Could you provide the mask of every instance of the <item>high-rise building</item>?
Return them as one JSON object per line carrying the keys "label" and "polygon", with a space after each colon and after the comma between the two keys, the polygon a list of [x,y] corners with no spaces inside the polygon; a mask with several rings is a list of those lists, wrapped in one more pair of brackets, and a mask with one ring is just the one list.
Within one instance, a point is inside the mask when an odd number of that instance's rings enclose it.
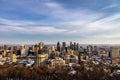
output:
{"label": "high-rise building", "polygon": [[74,50],[76,50],[76,46],[77,46],[75,41],[74,44]]}
{"label": "high-rise building", "polygon": [[97,49],[97,46],[94,46],[93,49],[95,51],[97,51],[98,47]]}
{"label": "high-rise building", "polygon": [[35,45],[34,48],[35,56],[37,56],[39,48],[38,45]]}
{"label": "high-rise building", "polygon": [[70,49],[73,50],[73,45],[71,41],[70,44]]}
{"label": "high-rise building", "polygon": [[4,45],[4,50],[7,50],[8,49],[8,45]]}
{"label": "high-rise building", "polygon": [[93,46],[89,45],[87,47],[87,52],[90,56],[92,53],[92,47]]}
{"label": "high-rise building", "polygon": [[44,47],[44,43],[42,42],[40,42],[39,45],[35,45],[34,50],[35,48],[36,61],[36,65],[39,66],[46,62],[46,61],[48,58],[48,53],[47,55],[43,49]]}
{"label": "high-rise building", "polygon": [[77,43],[77,50],[79,50],[79,43]]}
{"label": "high-rise building", "polygon": [[13,46],[13,50],[17,50],[17,46]]}
{"label": "high-rise building", "polygon": [[48,58],[48,54],[42,53],[44,54],[37,54],[36,59],[36,65],[39,66],[45,63]]}
{"label": "high-rise building", "polygon": [[22,57],[26,55],[26,52],[25,45],[22,45],[20,49],[21,55]]}
{"label": "high-rise building", "polygon": [[57,45],[57,51],[61,52],[59,51],[61,51],[60,42],[58,42]]}
{"label": "high-rise building", "polygon": [[112,58],[112,62],[111,60],[112,64],[118,64],[120,62],[119,55],[120,57],[119,52],[119,48],[117,47],[111,47],[110,52],[110,57]]}
{"label": "high-rise building", "polygon": [[39,48],[40,50],[43,49],[44,45],[44,43],[42,42],[39,43]]}
{"label": "high-rise building", "polygon": [[120,54],[119,50],[120,51],[118,47],[111,47],[110,51],[111,49],[110,53],[111,51],[110,56],[111,58],[115,58],[120,56],[119,52]]}
{"label": "high-rise building", "polygon": [[79,48],[79,43],[74,42],[73,49],[74,50],[78,50]]}
{"label": "high-rise building", "polygon": [[14,51],[11,51],[10,58],[12,62],[17,62],[17,55],[12,52]]}
{"label": "high-rise building", "polygon": [[63,42],[62,45],[62,50],[65,50],[66,46],[66,42]]}
{"label": "high-rise building", "polygon": [[31,49],[34,53],[35,51],[35,47],[36,46],[32,45]]}

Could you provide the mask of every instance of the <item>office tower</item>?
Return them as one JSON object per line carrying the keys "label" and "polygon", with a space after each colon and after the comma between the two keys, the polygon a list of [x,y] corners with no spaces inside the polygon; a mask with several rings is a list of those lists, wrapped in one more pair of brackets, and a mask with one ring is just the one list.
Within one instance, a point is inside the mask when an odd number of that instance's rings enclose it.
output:
{"label": "office tower", "polygon": [[25,55],[29,55],[28,54],[29,47],[27,45],[25,48]]}
{"label": "office tower", "polygon": [[39,66],[45,63],[48,58],[48,53],[47,55],[43,49],[44,45],[44,43],[42,42],[40,42],[39,45],[35,45],[34,49],[35,49],[36,56],[36,60],[34,61],[36,61],[36,65]]}
{"label": "office tower", "polygon": [[87,52],[90,56],[92,53],[92,47],[93,46],[89,45],[87,47]]}
{"label": "office tower", "polygon": [[97,46],[94,46],[93,49],[95,51],[97,51],[98,47],[97,49]]}
{"label": "office tower", "polygon": [[62,50],[65,50],[66,46],[66,42],[63,42],[62,45]]}
{"label": "office tower", "polygon": [[111,49],[111,58],[114,58],[119,57],[119,48],[117,47],[111,47],[110,51]]}
{"label": "office tower", "polygon": [[77,48],[75,49],[79,50],[79,43],[77,43]]}
{"label": "office tower", "polygon": [[38,54],[42,54],[43,53],[44,43],[42,42],[40,42],[38,46],[39,50],[38,48]]}
{"label": "office tower", "polygon": [[79,48],[79,43],[74,42],[73,48],[74,50],[78,50]]}
{"label": "office tower", "polygon": [[17,50],[17,46],[13,46],[13,50]]}
{"label": "office tower", "polygon": [[35,45],[34,48],[35,56],[37,56],[39,48],[38,45]]}
{"label": "office tower", "polygon": [[61,52],[59,51],[61,51],[60,42],[58,42],[57,45],[57,51]]}
{"label": "office tower", "polygon": [[30,55],[34,56],[32,55],[36,55],[35,54],[34,50],[35,51],[33,48],[33,45],[32,47],[29,47],[28,52],[27,56],[28,54],[28,56]]}
{"label": "office tower", "polygon": [[23,58],[26,54],[26,52],[25,45],[22,45],[20,49],[21,55]]}
{"label": "office tower", "polygon": [[69,53],[68,52],[68,47],[65,47],[65,52]]}
{"label": "office tower", "polygon": [[73,46],[74,47],[71,41],[70,44],[70,49],[73,50]]}
{"label": "office tower", "polygon": [[120,56],[119,53],[119,48],[117,47],[111,47],[110,52],[110,56],[112,59],[112,64],[118,64],[120,62],[119,57]]}
{"label": "office tower", "polygon": [[35,47],[36,46],[32,45],[32,50],[31,48],[32,52],[35,52]]}
{"label": "office tower", "polygon": [[54,45],[53,47],[52,45],[49,49],[49,53],[48,51],[49,54],[49,58],[54,59],[55,59],[57,53],[56,53]]}
{"label": "office tower", "polygon": [[17,62],[17,55],[12,52],[14,51],[11,51],[10,58],[12,62]]}
{"label": "office tower", "polygon": [[74,42],[74,50],[76,50],[76,42]]}
{"label": "office tower", "polygon": [[4,45],[4,50],[7,50],[8,49],[8,45]]}
{"label": "office tower", "polygon": [[39,44],[39,49],[42,50],[44,46],[44,44],[45,43],[41,42]]}

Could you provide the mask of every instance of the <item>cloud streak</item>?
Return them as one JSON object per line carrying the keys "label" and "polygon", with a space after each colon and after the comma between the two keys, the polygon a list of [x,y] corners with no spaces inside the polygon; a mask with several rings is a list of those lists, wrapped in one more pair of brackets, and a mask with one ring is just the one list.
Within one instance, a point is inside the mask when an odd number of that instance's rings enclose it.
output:
{"label": "cloud streak", "polygon": [[[61,4],[56,2],[50,1],[44,1],[36,3],[34,3],[31,1],[25,1],[25,3],[21,2],[19,3],[15,2],[12,4],[17,3],[15,6],[20,8],[21,10],[29,12],[38,16],[46,16],[42,19],[35,20],[14,20],[2,18],[0,18],[0,29],[1,33],[10,34],[14,35],[15,34],[26,34],[30,36],[33,34],[36,35],[49,35],[47,36],[57,35],[54,37],[58,38],[60,36],[64,38],[70,37],[70,35],[73,39],[80,38],[86,39],[88,42],[91,38],[99,41],[99,39],[113,39],[120,38],[119,33],[120,35],[120,28],[119,30],[120,22],[120,12],[109,15],[106,16],[106,13],[102,12],[97,12],[93,10],[83,8],[79,8],[75,9],[67,8]],[[115,5],[110,5],[103,8],[103,9],[107,9],[119,6],[114,4]],[[34,6],[30,5],[33,3]],[[25,4],[28,3],[30,4]],[[26,6],[21,6],[24,5]]]}
{"label": "cloud streak", "polygon": [[102,8],[103,10],[106,9],[117,8],[118,6],[118,4],[111,4]]}
{"label": "cloud streak", "polygon": [[[23,24],[19,25],[21,24],[15,22],[15,23],[11,21],[10,20],[11,23],[10,24],[5,22],[8,21],[9,23],[9,20],[4,20],[6,21],[0,24],[4,24],[5,25],[0,25],[1,29],[0,27],[0,31],[4,33],[4,32],[8,32],[9,35],[9,31],[11,33],[17,33],[18,34],[22,33],[27,34],[54,34],[61,33],[67,31],[64,29],[60,29],[56,28],[53,26],[40,26],[42,25],[39,26],[35,26],[39,24],[36,23],[36,24],[32,26],[29,24],[28,23],[30,22],[26,22],[26,25],[24,21]],[[26,26],[27,27],[22,27],[22,26]],[[17,22],[19,22],[18,20]]]}

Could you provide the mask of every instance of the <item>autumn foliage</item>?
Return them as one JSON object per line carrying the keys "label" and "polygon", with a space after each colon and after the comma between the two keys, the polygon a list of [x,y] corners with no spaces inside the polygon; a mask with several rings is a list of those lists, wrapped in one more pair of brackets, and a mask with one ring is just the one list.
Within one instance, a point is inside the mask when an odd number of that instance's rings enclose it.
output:
{"label": "autumn foliage", "polygon": [[91,68],[92,66],[93,70],[86,70],[84,65],[78,66],[73,67],[74,70],[78,72],[77,73],[72,75],[68,74],[71,69],[71,68],[67,66],[68,67],[64,66],[64,67],[57,66],[53,68],[48,68],[47,65],[45,65],[38,67],[35,66],[31,67],[24,67],[20,65],[15,65],[7,64],[3,64],[5,65],[1,65],[0,68],[0,80],[120,80],[120,75],[112,77],[108,74],[110,73],[106,73],[103,69],[104,68],[99,68],[96,66],[91,65]]}

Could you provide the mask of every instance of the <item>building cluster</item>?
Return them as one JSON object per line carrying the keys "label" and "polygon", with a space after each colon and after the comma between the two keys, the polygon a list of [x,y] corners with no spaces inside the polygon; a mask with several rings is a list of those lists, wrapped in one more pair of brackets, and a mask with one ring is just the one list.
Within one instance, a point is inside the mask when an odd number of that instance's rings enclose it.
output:
{"label": "building cluster", "polygon": [[62,66],[67,66],[83,64],[91,63],[96,64],[100,63],[100,62],[107,65],[119,65],[120,61],[120,48],[117,46],[111,46],[113,47],[108,46],[108,47],[92,45],[87,45],[83,46],[78,43],[74,42],[70,42],[70,44],[66,44],[66,42],[61,42],[63,43],[58,42],[54,47],[53,45],[49,46],[44,45],[43,41],[38,44],[34,45],[19,45],[15,46],[1,45],[0,48],[0,63],[6,63],[6,62],[11,64],[13,63],[18,64],[22,64],[26,66],[30,66],[34,65],[38,66],[43,65],[45,64],[51,66],[49,67]]}

